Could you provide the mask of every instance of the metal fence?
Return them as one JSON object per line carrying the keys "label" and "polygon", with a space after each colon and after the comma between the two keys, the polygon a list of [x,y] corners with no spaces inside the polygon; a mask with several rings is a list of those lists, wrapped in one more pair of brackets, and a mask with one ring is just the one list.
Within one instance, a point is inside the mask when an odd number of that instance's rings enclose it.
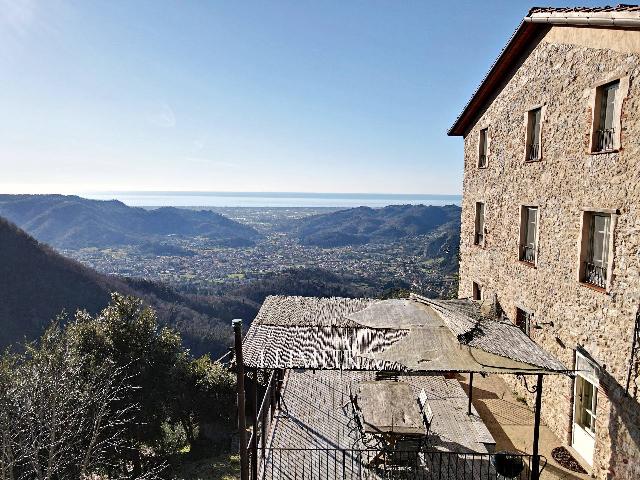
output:
{"label": "metal fence", "polygon": [[532,161],[534,161],[539,159],[539,144],[537,143],[533,143],[528,146],[528,151],[527,160]]}
{"label": "metal fence", "polygon": [[590,262],[585,262],[585,273],[584,280],[585,282],[602,288],[606,288],[607,270],[605,267],[596,265]]}
{"label": "metal fence", "polygon": [[615,129],[612,128],[608,129],[601,129],[597,130],[597,142],[596,146],[597,151],[608,151],[614,149],[614,139]]}
{"label": "metal fence", "polygon": [[442,451],[401,451],[338,449],[324,448],[306,449],[284,448],[266,448],[263,456],[258,458],[257,478],[268,480],[332,480],[336,479],[355,480],[398,479],[433,480],[500,480],[505,479],[528,480],[532,479],[532,455],[511,453],[508,462],[502,454],[476,453],[461,453]]}
{"label": "metal fence", "polygon": [[525,245],[522,248],[521,259],[522,261],[533,264],[535,263],[535,249],[533,246]]}

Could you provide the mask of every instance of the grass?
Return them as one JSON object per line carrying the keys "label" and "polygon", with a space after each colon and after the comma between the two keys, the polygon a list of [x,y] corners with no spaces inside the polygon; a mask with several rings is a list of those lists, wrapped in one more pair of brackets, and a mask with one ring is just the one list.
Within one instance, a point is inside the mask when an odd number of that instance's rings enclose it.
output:
{"label": "grass", "polygon": [[237,480],[240,476],[240,463],[238,455],[230,454],[226,453],[215,457],[203,458],[196,460],[190,460],[185,455],[184,459],[178,460],[177,464],[172,468],[168,477],[173,480]]}

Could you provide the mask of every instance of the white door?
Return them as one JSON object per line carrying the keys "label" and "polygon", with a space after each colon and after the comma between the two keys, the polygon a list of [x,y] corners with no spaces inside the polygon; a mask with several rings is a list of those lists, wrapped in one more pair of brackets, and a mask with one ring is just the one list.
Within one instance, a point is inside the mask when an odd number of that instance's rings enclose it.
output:
{"label": "white door", "polygon": [[597,407],[598,382],[597,377],[597,366],[584,356],[576,351],[576,370],[577,375],[575,380],[574,395],[573,424],[572,446],[583,458],[589,465],[593,465],[593,458],[595,443],[596,413]]}

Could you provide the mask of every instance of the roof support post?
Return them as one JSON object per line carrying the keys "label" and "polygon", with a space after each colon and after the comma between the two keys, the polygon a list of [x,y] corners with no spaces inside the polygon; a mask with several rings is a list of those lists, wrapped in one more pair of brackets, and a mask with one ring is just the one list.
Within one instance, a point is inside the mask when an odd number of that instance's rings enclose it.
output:
{"label": "roof support post", "polygon": [[257,392],[258,388],[258,368],[252,369],[253,377],[252,387],[251,391],[253,407],[252,416],[252,439],[250,447],[251,449],[251,480],[257,480],[257,468],[258,458],[257,451],[258,445],[257,441],[258,429],[258,414],[259,410],[258,403],[258,396]]}
{"label": "roof support post", "polygon": [[533,441],[532,464],[531,468],[532,472],[531,480],[539,480],[540,476],[539,440],[541,416],[542,390],[543,382],[543,374],[538,374],[537,377],[536,396],[535,409],[534,424]]}
{"label": "roof support post", "polygon": [[469,380],[468,411],[468,415],[472,415],[472,407],[473,387],[473,381],[474,373],[470,371],[469,376]]}
{"label": "roof support post", "polygon": [[245,399],[244,370],[242,348],[242,319],[233,319],[232,324],[234,329],[235,345],[236,368],[237,378],[237,402],[238,414],[239,446],[241,474],[241,480],[248,480],[248,466],[246,420]]}

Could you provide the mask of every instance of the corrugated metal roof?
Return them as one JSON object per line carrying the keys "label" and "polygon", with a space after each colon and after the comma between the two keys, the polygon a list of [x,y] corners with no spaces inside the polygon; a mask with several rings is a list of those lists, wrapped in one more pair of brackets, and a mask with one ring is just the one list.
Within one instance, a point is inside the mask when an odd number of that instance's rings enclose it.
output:
{"label": "corrugated metal roof", "polygon": [[290,368],[412,371],[476,371],[481,372],[542,370],[552,372],[566,371],[565,367],[513,325],[481,317],[479,304],[463,300],[435,301],[416,296],[411,300],[385,300],[273,296],[267,298],[246,335],[243,349],[244,361],[247,366],[262,368]]}

